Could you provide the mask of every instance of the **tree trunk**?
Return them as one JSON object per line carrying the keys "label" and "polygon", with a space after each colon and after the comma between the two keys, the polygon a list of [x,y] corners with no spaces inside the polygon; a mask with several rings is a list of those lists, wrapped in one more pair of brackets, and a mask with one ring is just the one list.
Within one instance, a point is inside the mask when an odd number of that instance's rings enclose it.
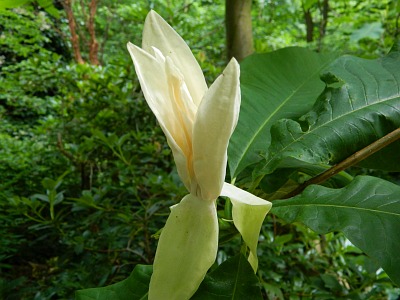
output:
{"label": "tree trunk", "polygon": [[253,44],[252,25],[251,10],[252,0],[226,0],[225,5],[225,18],[226,32],[227,54],[228,61],[234,56],[239,61],[243,60],[247,56],[254,52]]}
{"label": "tree trunk", "polygon": [[329,4],[329,0],[323,0],[322,3],[322,7],[320,8],[321,12],[322,18],[320,25],[320,39],[321,39],[325,36],[328,20]]}
{"label": "tree trunk", "polygon": [[304,15],[306,27],[306,41],[309,43],[313,41],[314,39],[313,35],[314,25],[310,9],[306,9],[308,10],[302,10],[304,11]]}
{"label": "tree trunk", "polygon": [[75,20],[72,9],[71,0],[64,0],[66,1],[62,1],[63,6],[66,12],[69,27],[71,36],[71,42],[74,55],[75,59],[78,64],[83,64],[85,63],[81,55],[79,43],[79,37],[77,33],[76,32],[76,25]]}
{"label": "tree trunk", "polygon": [[320,52],[322,48],[322,41],[325,36],[328,22],[329,4],[329,0],[323,0],[321,6],[321,3],[319,3],[320,5],[321,19],[319,31],[318,48],[318,52]]}
{"label": "tree trunk", "polygon": [[94,19],[96,11],[97,5],[97,0],[91,0],[91,2],[89,6],[89,18],[87,26],[90,37],[89,52],[89,57],[90,63],[94,65],[98,65],[100,64],[98,58],[98,48],[99,46],[95,36],[95,19]]}

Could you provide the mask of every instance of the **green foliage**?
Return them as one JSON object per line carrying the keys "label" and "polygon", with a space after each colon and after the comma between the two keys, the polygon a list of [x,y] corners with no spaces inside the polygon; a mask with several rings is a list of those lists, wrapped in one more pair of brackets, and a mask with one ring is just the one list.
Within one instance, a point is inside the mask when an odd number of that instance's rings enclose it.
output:
{"label": "green foliage", "polygon": [[[263,70],[275,63],[272,55],[266,56],[255,55],[247,59],[256,68],[243,64],[243,92],[242,112],[250,111],[238,125],[238,129],[232,139],[232,147],[250,148],[246,155],[255,157],[261,153],[247,146],[254,142],[254,135],[248,135],[249,129],[259,134],[262,128],[269,125],[270,131],[264,132],[258,149],[266,149],[257,167],[250,173],[251,166],[237,177],[242,183],[262,191],[267,199],[279,199],[304,181],[328,168],[400,126],[398,112],[399,103],[398,54],[396,50],[381,59],[368,60],[347,56],[340,57],[328,66],[316,70],[323,71],[321,78],[325,83],[325,90],[316,91],[314,95],[302,94],[295,88],[289,88],[289,96],[277,96],[274,89],[277,85],[275,78],[289,74],[307,74],[300,71],[303,61],[299,60],[275,69],[272,77],[255,70]],[[399,280],[397,256],[398,230],[397,226],[400,217],[397,211],[398,186],[375,177],[352,177],[344,173],[337,178],[333,187],[345,187],[341,189],[328,189],[321,186],[311,186],[294,199],[274,201],[272,212],[288,222],[300,221],[320,234],[336,231],[343,232],[350,241],[384,269],[396,284]],[[373,286],[370,294],[367,287],[360,284],[365,276],[372,279],[375,275],[371,271],[352,277],[353,288],[358,291],[352,293],[342,277],[317,270],[318,277],[309,282],[299,277],[300,291],[311,297],[350,296],[356,299],[364,299],[361,295],[376,296],[386,292],[387,287],[376,285],[371,281],[367,284]],[[396,142],[364,162],[371,168],[398,171],[398,148],[400,143]],[[291,281],[291,288],[286,289],[283,284],[275,285],[266,280],[267,293],[282,298],[285,293],[296,294],[296,281]],[[285,109],[293,95],[298,97],[295,103],[315,103],[308,113],[301,117],[292,113],[297,109]],[[272,127],[269,123],[278,109],[283,109],[279,117],[289,116],[293,119],[274,120]],[[241,161],[243,152],[229,151],[231,162]],[[296,56],[296,52],[305,51],[294,48],[284,62]],[[309,76],[294,75],[294,82],[300,82]],[[291,234],[277,237],[277,241],[293,238]],[[325,261],[319,258],[315,263],[325,265]],[[316,87],[321,83],[317,80],[311,85]],[[233,166],[233,174],[241,172]],[[318,287],[318,291],[313,291],[311,286]],[[364,267],[368,269],[368,263],[364,260]],[[253,79],[246,82],[246,75]]]}
{"label": "green foliage", "polygon": [[323,234],[334,231],[342,231],[350,241],[366,253],[372,259],[377,261],[396,284],[400,284],[400,272],[398,267],[400,263],[398,253],[400,239],[399,235],[400,201],[398,197],[400,190],[399,186],[375,177],[367,177],[359,176],[345,188],[333,190],[318,186],[311,186],[298,196],[286,201],[279,201],[274,204],[273,212],[288,222],[302,222],[318,233]]}
{"label": "green foliage", "polygon": [[354,299],[386,299],[388,294],[398,295],[387,276],[371,258],[365,255],[348,241],[342,234],[332,233],[324,235],[319,235],[299,223],[287,224],[276,217],[276,222],[272,223],[272,218],[268,218],[262,237],[261,248],[259,252],[260,264],[259,272],[263,289],[267,295],[273,299],[296,299],[308,298],[327,299],[337,298]]}
{"label": "green foliage", "polygon": [[258,299],[262,299],[257,276],[255,276],[250,264],[249,264],[247,260],[242,254],[238,254],[222,263],[220,266],[208,274],[206,276],[195,295],[190,299],[211,299],[250,299],[254,300]]}
{"label": "green foliage", "polygon": [[[270,173],[280,166],[296,165],[298,161],[317,165],[322,164],[336,163],[387,134],[400,126],[400,117],[399,113],[400,99],[398,83],[400,79],[398,70],[400,66],[399,53],[391,53],[382,59],[368,60],[347,56],[340,58],[325,70],[322,78],[327,86],[323,94],[319,97],[312,110],[299,119],[300,123],[286,119],[281,120],[274,125],[271,130],[271,144],[262,169],[259,173],[266,174]],[[383,169],[391,171],[400,171],[398,166],[392,162],[399,160],[399,143],[395,143],[386,148],[384,153],[378,153],[366,162],[370,168]]]}
{"label": "green foliage", "polygon": [[[0,3],[0,11],[5,10],[11,8],[16,8],[25,5],[30,4],[34,1],[30,0],[2,0]],[[60,17],[59,11],[54,7],[53,2],[52,0],[39,0],[37,1],[40,6],[41,7],[46,10],[46,12],[53,16],[57,18]]]}
{"label": "green foliage", "polygon": [[[134,290],[146,294],[150,269],[142,264],[152,264],[157,238],[172,205],[185,193],[172,163],[170,151],[141,94],[126,48],[127,40],[139,44],[143,21],[149,9],[156,9],[185,37],[211,83],[225,64],[223,1],[111,1],[99,2],[95,23],[102,66],[78,65],[70,59],[68,22],[62,12],[58,20],[48,14],[55,14],[49,1],[40,1],[14,9],[1,9],[0,17],[0,237],[0,299],[72,299],[76,290],[109,285],[108,292],[118,285],[131,287],[142,280],[142,286]],[[229,165],[232,178],[237,176],[237,183],[271,199],[277,199],[307,179],[325,170],[342,158],[398,126],[398,73],[398,56],[395,52],[381,59],[369,61],[349,56],[336,60],[337,54],[319,54],[297,47],[249,57],[242,64],[242,107],[240,120],[229,150]],[[378,230],[396,237],[399,230],[388,225],[391,218],[382,218],[382,211],[390,206],[373,203],[393,197],[392,207],[397,206],[394,194],[399,187],[377,179],[354,179],[343,172],[324,184],[331,189],[319,186],[311,187],[294,199],[274,202],[274,215],[265,221],[259,244],[259,272],[254,276],[244,259],[234,251],[241,242],[231,220],[229,201],[218,203],[221,236],[217,264],[206,277],[196,297],[210,300],[210,294],[221,292],[236,297],[241,290],[259,297],[258,277],[264,298],[273,299],[381,299],[400,294],[380,266],[398,283],[397,267],[388,263],[394,251],[384,256],[369,244],[362,244],[358,237],[370,234],[376,245],[386,245],[376,238]],[[375,57],[387,52],[398,32],[399,1],[330,1],[331,8],[325,36],[320,36],[321,12],[316,1],[306,1],[314,20],[314,41],[307,45],[312,49],[351,52],[363,57]],[[302,1],[259,1],[253,3],[253,26],[256,51],[263,52],[291,45],[306,45]],[[354,203],[349,206],[372,205],[373,209],[359,214],[371,221],[355,234],[354,215],[337,206],[334,211],[343,215],[343,222],[327,222],[335,216],[323,206],[334,198],[337,203]],[[398,170],[398,143],[371,158],[364,166]],[[74,9],[83,57],[88,57],[85,24],[88,11],[75,0]],[[293,152],[276,150],[290,138],[291,131],[277,124],[296,124],[295,131],[307,144],[294,143]],[[327,125],[328,100],[344,129],[337,133],[322,131]],[[320,160],[326,153],[319,142],[332,137],[332,155]],[[232,294],[233,272],[245,285]],[[373,186],[391,193],[379,193],[362,203],[357,200],[372,194]],[[357,125],[357,139],[347,133],[344,124]],[[301,225],[286,224],[279,216],[289,223],[296,220],[325,235],[318,234]],[[347,105],[351,98],[362,108],[354,112]],[[365,92],[373,103],[362,107],[361,97]],[[394,173],[371,173],[396,181]],[[276,160],[274,168],[264,169],[267,159]],[[389,250],[399,239],[386,239]],[[332,230],[344,232],[353,245],[340,233],[325,233]],[[335,60],[322,78],[318,74]],[[274,147],[276,156],[268,156],[269,146]],[[321,215],[317,218],[309,217],[316,210]],[[296,161],[287,158],[295,152]],[[0,0],[0,8],[8,3]]]}
{"label": "green foliage", "polygon": [[[246,258],[240,254],[227,260],[207,275],[196,293],[191,299],[244,299],[262,299],[258,280]],[[116,284],[101,288],[95,288],[77,291],[76,296],[76,300],[87,300],[91,299],[102,300],[118,300],[141,299],[147,299],[148,288],[153,267],[149,266],[137,265],[131,274],[128,278]]]}
{"label": "green foliage", "polygon": [[270,129],[273,123],[284,116],[291,117],[298,117],[310,109],[315,99],[322,91],[324,87],[318,76],[319,72],[335,59],[335,55],[319,55],[303,48],[286,48],[270,53],[253,55],[244,60],[241,66],[242,73],[241,78],[242,102],[240,115],[237,128],[231,139],[229,147],[229,165],[232,178],[246,167],[259,161],[262,149],[268,149],[270,136]]}
{"label": "green foliage", "polygon": [[141,299],[147,299],[148,287],[150,282],[150,278],[152,273],[152,266],[137,265],[128,278],[118,283],[102,288],[96,288],[78,291],[77,290],[76,296],[76,300],[88,300],[92,299],[101,300],[118,300]]}

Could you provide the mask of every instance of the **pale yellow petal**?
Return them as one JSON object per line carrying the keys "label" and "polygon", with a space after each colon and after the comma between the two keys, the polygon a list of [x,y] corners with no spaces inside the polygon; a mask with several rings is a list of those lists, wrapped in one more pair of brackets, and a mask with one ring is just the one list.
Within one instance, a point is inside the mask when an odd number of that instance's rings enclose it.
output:
{"label": "pale yellow petal", "polygon": [[171,213],[160,236],[153,267],[153,274],[151,278],[149,292],[149,300],[158,300],[162,299],[175,300],[184,300],[189,299],[195,293],[208,270],[214,262],[216,258],[218,243],[218,225],[216,208],[214,203],[205,201],[189,194],[183,198],[181,202],[171,208]]}
{"label": "pale yellow petal", "polygon": [[158,57],[154,57],[135,45],[128,43],[128,49],[132,58],[142,91],[149,106],[155,115],[167,139],[169,145],[173,153],[178,172],[185,186],[190,190],[190,179],[186,156],[187,148],[182,148],[182,142],[185,138],[184,133],[181,128],[181,124],[174,112],[172,103],[174,100],[170,98],[169,74],[166,73],[165,62],[161,53],[156,54]]}
{"label": "pale yellow petal", "polygon": [[194,169],[197,185],[191,187],[191,192],[204,199],[209,200],[215,200],[219,195],[225,178],[227,157],[227,150],[229,139],[237,123],[240,107],[239,66],[236,60],[232,59],[224,71],[211,86],[204,97],[199,107],[196,117],[193,133],[193,155]]}
{"label": "pale yellow petal", "polygon": [[154,11],[150,11],[146,19],[143,32],[142,46],[144,50],[150,53],[152,52],[152,47],[159,49],[163,55],[171,58],[176,66],[182,73],[189,91],[197,107],[198,106],[203,96],[207,90],[207,86],[201,69],[187,44],[165,20]]}
{"label": "pale yellow petal", "polygon": [[250,250],[250,253],[248,259],[255,273],[258,265],[257,248],[258,240],[261,227],[266,215],[272,207],[272,203],[227,183],[224,183],[223,190],[222,188],[221,196],[229,197],[232,203],[232,215],[234,224],[242,236],[244,241]]}

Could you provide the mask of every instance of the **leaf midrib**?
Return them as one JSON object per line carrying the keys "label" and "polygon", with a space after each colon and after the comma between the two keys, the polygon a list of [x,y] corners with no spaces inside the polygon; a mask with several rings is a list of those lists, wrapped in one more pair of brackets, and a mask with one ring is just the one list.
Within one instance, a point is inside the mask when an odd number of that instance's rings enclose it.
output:
{"label": "leaf midrib", "polygon": [[[356,113],[361,110],[378,105],[384,104],[386,101],[395,100],[395,99],[400,97],[400,94],[396,94],[391,97],[389,97],[382,99],[378,99],[379,102],[371,103],[373,104],[368,104],[360,108],[351,111],[341,115],[336,118],[335,118],[308,131],[303,133],[299,138],[294,139],[279,151],[281,154],[287,148],[295,143],[297,143],[300,139],[309,134],[311,134],[323,127],[327,126],[333,122],[335,122],[340,119],[349,115],[350,114]],[[263,168],[267,168],[268,166],[275,157],[274,155],[273,157],[268,160],[265,164]]]}
{"label": "leaf midrib", "polygon": [[400,211],[399,213],[395,213],[379,210],[368,208],[359,207],[353,206],[339,205],[321,204],[309,203],[307,204],[294,204],[281,205],[274,208],[280,208],[284,207],[286,208],[290,206],[291,207],[315,207],[332,208],[347,209],[351,209],[369,212],[377,213],[387,215],[392,215],[400,217]]}
{"label": "leaf midrib", "polygon": [[266,125],[275,115],[282,107],[285,104],[300,90],[302,89],[307,82],[321,72],[322,68],[323,69],[333,61],[334,60],[330,60],[325,63],[315,72],[304,80],[302,84],[298,86],[298,88],[293,91],[273,112],[262,124],[255,133],[249,141],[244,149],[245,150],[241,153],[243,154],[237,164],[235,171],[235,173],[243,159],[247,154],[249,150],[255,139],[259,136],[260,132],[264,129]]}
{"label": "leaf midrib", "polygon": [[235,279],[233,292],[232,297],[231,299],[234,300],[235,298],[235,296],[238,284],[239,278],[239,272],[242,258],[240,253],[238,265],[238,269],[237,267],[238,272],[236,272],[236,274]]}

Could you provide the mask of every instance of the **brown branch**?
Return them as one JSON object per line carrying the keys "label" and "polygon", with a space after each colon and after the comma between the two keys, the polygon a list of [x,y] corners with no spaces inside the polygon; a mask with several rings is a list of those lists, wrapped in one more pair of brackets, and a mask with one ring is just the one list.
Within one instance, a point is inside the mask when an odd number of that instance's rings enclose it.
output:
{"label": "brown branch", "polygon": [[78,165],[78,160],[69,152],[64,148],[61,134],[62,133],[58,133],[57,136],[57,147],[61,153],[62,154],[71,161],[74,165]]}
{"label": "brown branch", "polygon": [[62,1],[62,4],[66,13],[71,36],[70,38],[75,59],[78,64],[83,64],[85,63],[82,57],[80,52],[79,41],[79,37],[76,32],[76,25],[74,15],[72,9],[71,0],[64,0],[66,1]]}
{"label": "brown branch", "polygon": [[320,8],[322,18],[320,24],[320,37],[318,38],[322,39],[325,36],[326,32],[327,25],[328,21],[329,5],[329,0],[323,0],[322,5]]}
{"label": "brown branch", "polygon": [[363,160],[392,143],[400,139],[400,127],[381,138],[369,145],[353,154],[345,159],[339,163],[333,166],[324,172],[316,176],[305,182],[279,200],[281,200],[293,197],[301,193],[304,189],[310,185],[314,184],[318,184],[323,182],[335,175],[351,166],[356,164]]}
{"label": "brown branch", "polygon": [[308,44],[314,40],[313,34],[314,28],[314,23],[312,17],[311,10],[309,9],[305,10],[304,8],[303,10],[306,27],[306,40]]}
{"label": "brown branch", "polygon": [[95,34],[95,17],[97,6],[97,0],[91,0],[89,7],[89,19],[87,25],[90,37],[89,52],[89,59],[92,65],[98,65],[100,64],[98,58],[98,51],[99,45],[96,39]]}

